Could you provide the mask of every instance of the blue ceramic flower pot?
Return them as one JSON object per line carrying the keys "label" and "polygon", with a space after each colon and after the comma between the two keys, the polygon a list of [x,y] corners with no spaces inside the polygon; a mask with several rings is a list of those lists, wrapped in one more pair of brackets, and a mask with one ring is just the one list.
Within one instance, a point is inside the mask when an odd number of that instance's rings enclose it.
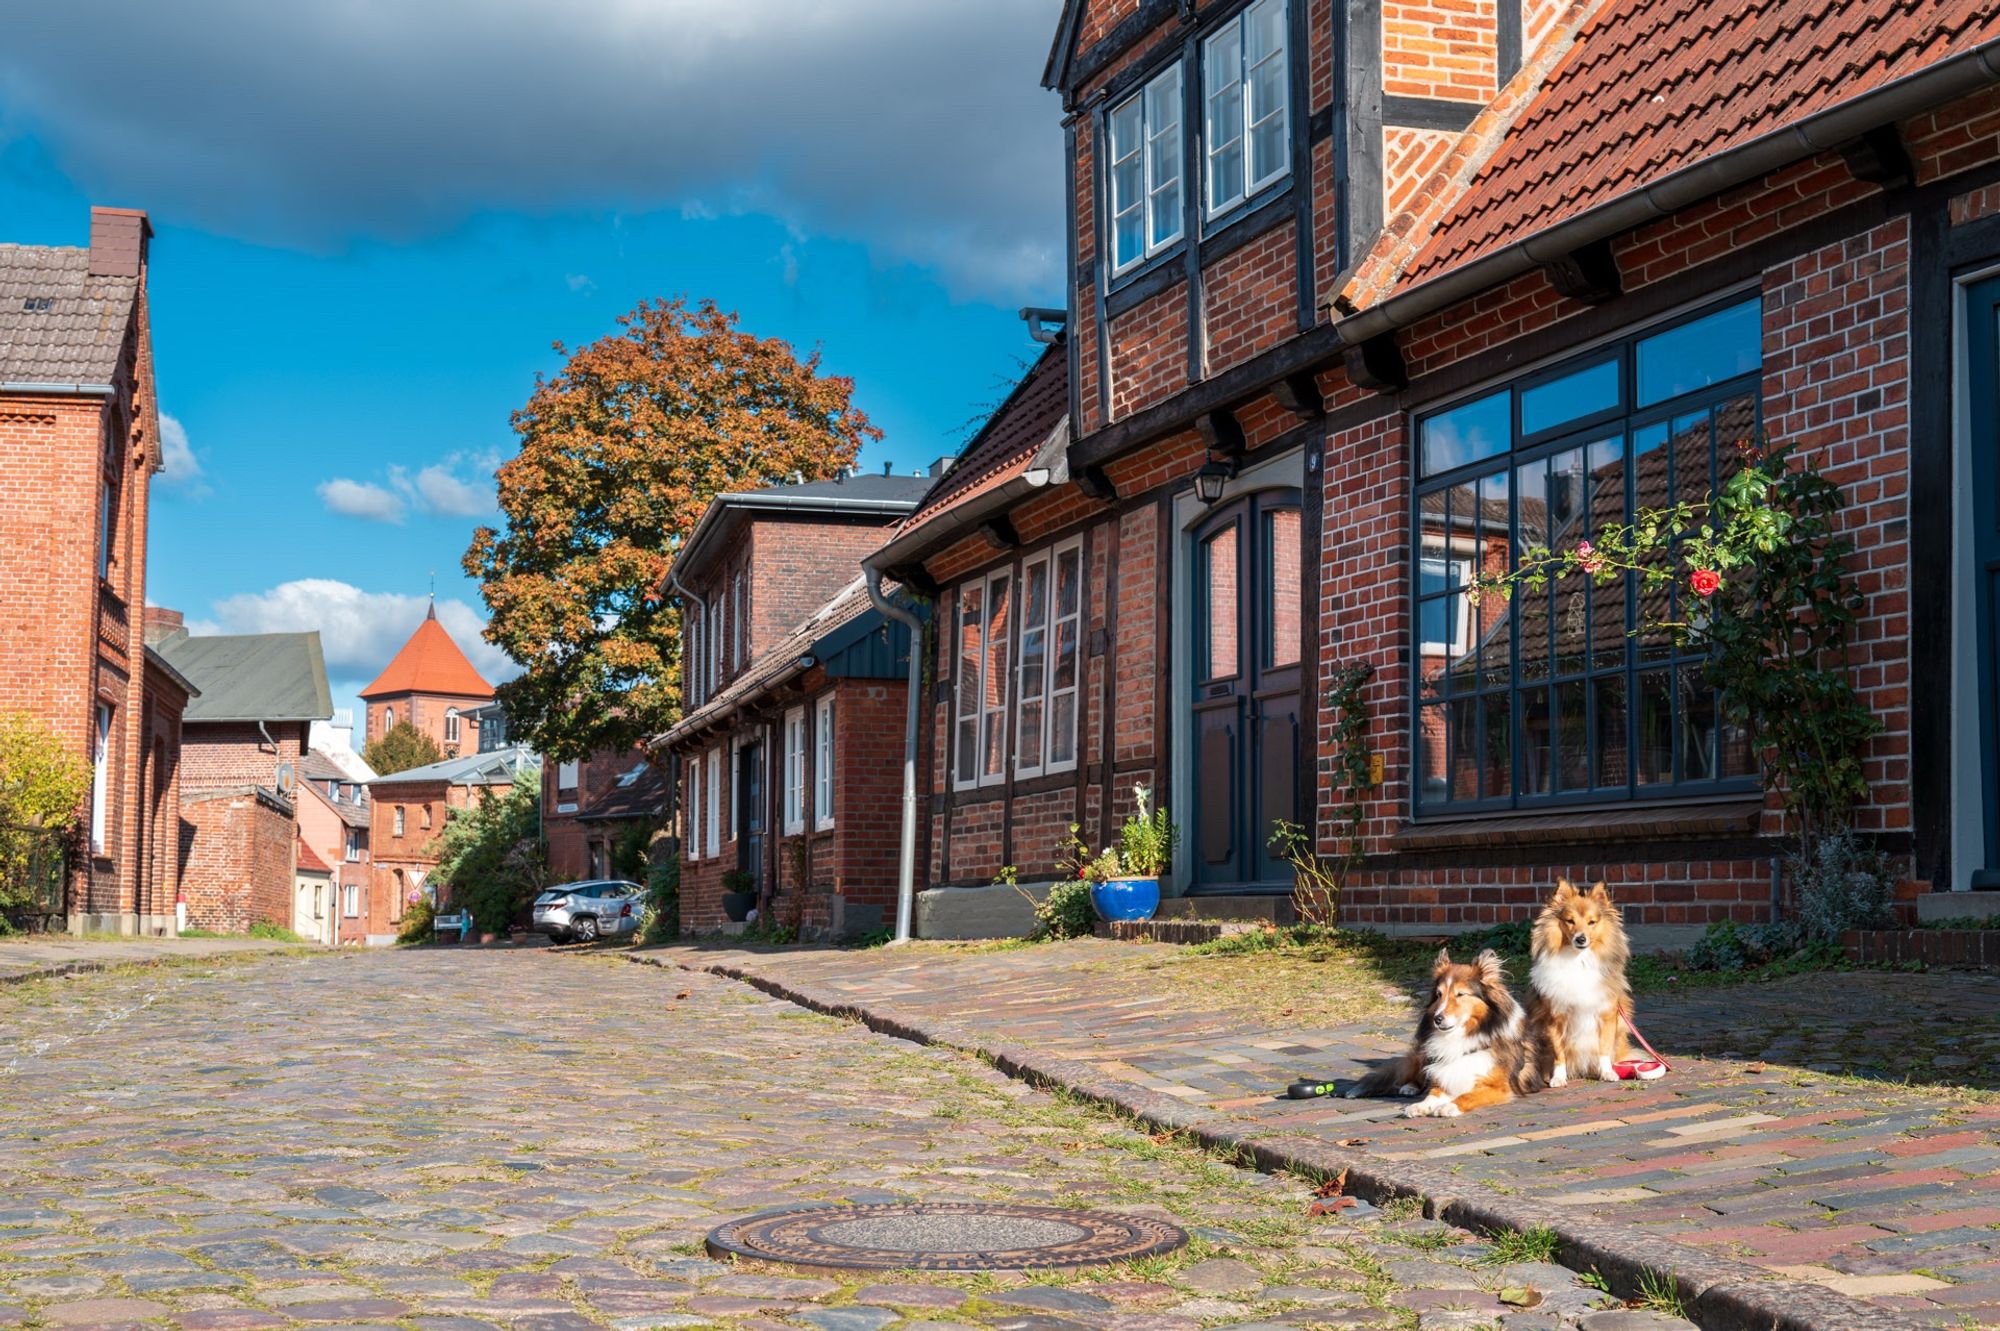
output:
{"label": "blue ceramic flower pot", "polygon": [[1160,904],[1160,884],[1157,878],[1121,878],[1093,884],[1090,893],[1092,904],[1101,919],[1108,921],[1144,921],[1152,918]]}

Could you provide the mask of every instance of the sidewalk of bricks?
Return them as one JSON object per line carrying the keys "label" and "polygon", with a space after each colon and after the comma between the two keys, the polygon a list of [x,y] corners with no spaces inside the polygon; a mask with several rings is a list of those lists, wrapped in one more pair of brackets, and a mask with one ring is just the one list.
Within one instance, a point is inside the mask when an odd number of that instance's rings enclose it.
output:
{"label": "sidewalk of bricks", "polygon": [[245,938],[188,939],[56,934],[37,934],[0,938],[0,984],[17,981],[131,965],[183,959],[198,959],[232,953],[264,951],[300,945]]}
{"label": "sidewalk of bricks", "polygon": [[1408,1040],[1404,1021],[1293,1028],[1243,1011],[1195,1005],[1157,980],[1172,948],[1082,940],[1003,951],[665,948],[652,959],[805,985],[893,1021],[947,1023],[1088,1065],[1103,1076],[1181,1101],[1205,1118],[1259,1133],[1317,1136],[1389,1161],[1425,1162],[1507,1195],[1555,1204],[1898,1310],[1912,1323],[1956,1327],[2000,1325],[2000,977],[1960,973],[1835,972],[1644,999],[1639,1021],[1675,1071],[1661,1082],[1579,1083],[1455,1120],[1402,1120],[1398,1102],[1283,1099],[1293,1077],[1347,1078]]}

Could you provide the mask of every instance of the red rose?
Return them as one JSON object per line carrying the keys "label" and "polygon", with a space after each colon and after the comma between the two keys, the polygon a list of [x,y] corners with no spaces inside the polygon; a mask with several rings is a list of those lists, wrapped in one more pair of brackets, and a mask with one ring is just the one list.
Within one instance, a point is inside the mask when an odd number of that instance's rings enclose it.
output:
{"label": "red rose", "polygon": [[1697,569],[1690,575],[1690,585],[1695,593],[1705,598],[1711,596],[1721,585],[1721,577],[1716,571],[1708,569]]}

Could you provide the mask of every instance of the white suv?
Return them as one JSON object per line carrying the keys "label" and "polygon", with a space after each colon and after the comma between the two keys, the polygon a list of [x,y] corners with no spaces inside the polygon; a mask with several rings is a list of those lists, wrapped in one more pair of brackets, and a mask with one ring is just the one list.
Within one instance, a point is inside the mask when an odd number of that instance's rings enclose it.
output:
{"label": "white suv", "polygon": [[593,880],[562,885],[542,892],[533,905],[533,927],[558,942],[575,941],[590,942],[636,931],[645,905],[644,889],[632,882],[608,880]]}

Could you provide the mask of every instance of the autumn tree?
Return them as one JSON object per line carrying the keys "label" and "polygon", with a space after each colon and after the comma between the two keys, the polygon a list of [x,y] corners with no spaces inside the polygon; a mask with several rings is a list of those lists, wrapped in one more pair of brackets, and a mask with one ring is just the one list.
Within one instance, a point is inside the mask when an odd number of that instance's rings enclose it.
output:
{"label": "autumn tree", "polygon": [[464,559],[465,572],[480,581],[490,617],[486,635],[525,669],[499,689],[513,732],[553,760],[578,759],[603,748],[623,750],[679,717],[679,612],[661,584],[674,555],[714,495],[805,479],[824,479],[853,464],[863,443],[881,435],[852,403],[852,379],[821,374],[818,353],[801,360],[787,343],[741,332],[737,317],[714,303],[645,302],[619,320],[622,329],[574,352],[555,344],[567,363],[554,379],[541,379],[513,421],[521,451],[498,470],[498,497],[505,529],[479,528]]}
{"label": "autumn tree", "polygon": [[444,755],[430,735],[407,721],[398,721],[383,734],[365,746],[361,757],[381,777],[442,761]]}

